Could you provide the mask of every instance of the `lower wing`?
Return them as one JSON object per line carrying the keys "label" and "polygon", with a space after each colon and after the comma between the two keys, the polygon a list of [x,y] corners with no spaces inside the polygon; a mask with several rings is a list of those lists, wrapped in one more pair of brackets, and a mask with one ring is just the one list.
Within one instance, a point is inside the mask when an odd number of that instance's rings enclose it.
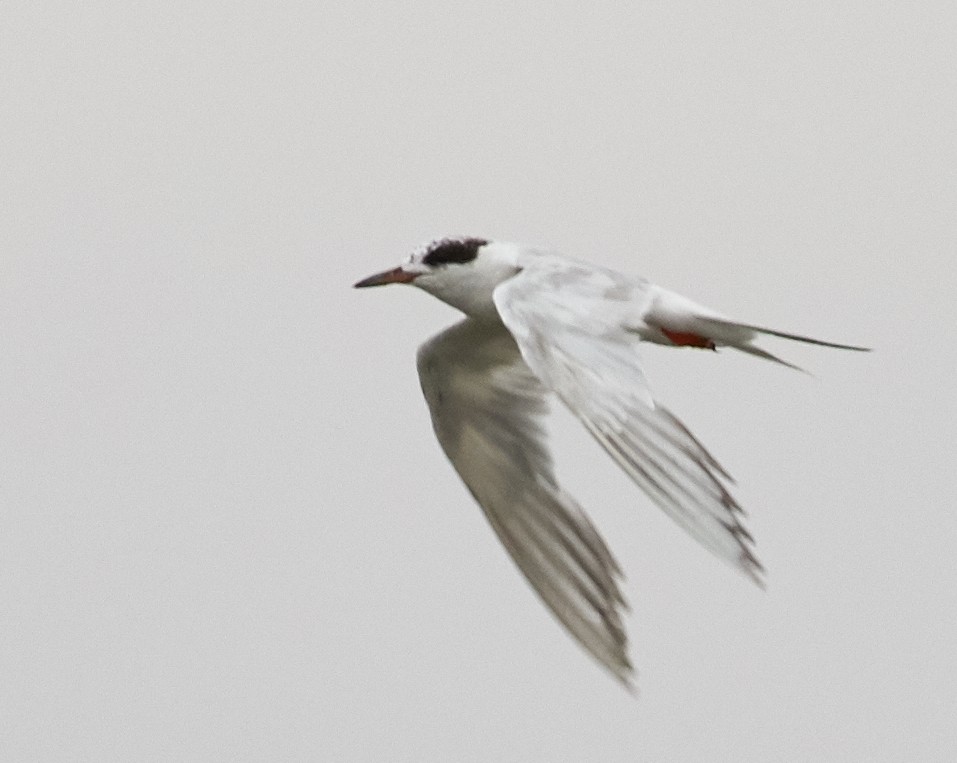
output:
{"label": "lower wing", "polygon": [[620,570],[604,542],[574,499],[557,486],[540,421],[547,409],[545,389],[523,360],[513,339],[504,326],[465,320],[431,339],[418,352],[418,370],[435,431],[442,448],[480,506],[509,554],[546,605],[588,652],[628,687],[632,670],[627,654],[627,640],[620,613],[627,608],[618,586]]}

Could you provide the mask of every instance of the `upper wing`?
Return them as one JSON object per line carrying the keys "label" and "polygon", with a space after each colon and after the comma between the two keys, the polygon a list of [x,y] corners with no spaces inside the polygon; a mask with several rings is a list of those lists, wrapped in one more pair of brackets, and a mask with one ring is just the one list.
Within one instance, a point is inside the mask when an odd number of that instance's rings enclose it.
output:
{"label": "upper wing", "polygon": [[578,641],[626,686],[632,670],[626,652],[627,641],[620,613],[626,606],[616,581],[621,572],[603,540],[573,498],[557,486],[539,418],[547,411],[544,388],[525,363],[510,333],[501,325],[465,320],[431,339],[418,350],[418,371],[436,435],[443,449],[484,512],[509,554],[547,605]]}
{"label": "upper wing", "polygon": [[716,555],[734,563],[760,585],[762,568],[751,550],[753,539],[741,523],[743,512],[724,484],[733,482],[728,474],[678,419],[654,401],[642,371],[637,349],[638,337],[626,328],[628,317],[650,300],[648,283],[603,271],[562,271],[532,263],[518,275],[498,287],[493,295],[500,315],[517,342],[524,359],[549,390],[554,391],[620,466],[667,514]]}

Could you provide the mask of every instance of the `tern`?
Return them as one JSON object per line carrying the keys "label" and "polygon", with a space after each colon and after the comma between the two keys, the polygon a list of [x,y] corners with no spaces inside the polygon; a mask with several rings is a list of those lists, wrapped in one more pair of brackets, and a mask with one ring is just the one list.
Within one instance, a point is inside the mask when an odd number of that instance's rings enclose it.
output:
{"label": "tern", "polygon": [[864,351],[868,348],[823,341],[736,321],[645,280],[536,248],[479,238],[452,236],[420,246],[397,267],[358,281],[356,289],[397,283],[414,285],[464,313],[465,319],[431,338],[417,351],[417,369],[438,442],[512,558],[543,602],[584,649],[629,689],[633,674],[622,617],[627,605],[618,584],[624,575],[607,545],[575,499],[558,485],[542,427],[549,399],[556,396],[649,498],[702,545],[762,586],[763,568],[753,552],[754,539],[743,524],[744,512],[729,491],[734,480],[690,431],[652,396],[638,351],[642,342],[713,350],[728,347],[796,368],[753,343],[761,334],[833,348]]}

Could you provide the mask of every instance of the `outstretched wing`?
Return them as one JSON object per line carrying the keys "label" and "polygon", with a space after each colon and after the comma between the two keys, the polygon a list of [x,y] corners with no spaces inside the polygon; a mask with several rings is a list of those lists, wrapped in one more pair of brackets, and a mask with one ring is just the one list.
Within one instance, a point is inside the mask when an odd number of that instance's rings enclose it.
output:
{"label": "outstretched wing", "polygon": [[498,287],[493,296],[502,320],[513,335],[526,362],[549,390],[554,391],[626,473],[674,520],[713,553],[739,567],[760,585],[763,570],[752,550],[753,539],[742,523],[743,511],[727,489],[733,479],[676,417],[654,401],[643,373],[637,349],[638,336],[626,328],[627,318],[649,300],[649,284],[605,271],[564,272],[531,262],[521,273]]}
{"label": "outstretched wing", "polygon": [[435,336],[418,350],[418,371],[439,443],[483,511],[506,549],[543,601],[581,644],[624,684],[630,685],[631,665],[626,654],[627,640],[620,613],[627,608],[617,583],[621,571],[606,545],[574,499],[557,486],[540,421],[547,409],[545,389],[523,360],[511,335],[502,325],[466,320]]}

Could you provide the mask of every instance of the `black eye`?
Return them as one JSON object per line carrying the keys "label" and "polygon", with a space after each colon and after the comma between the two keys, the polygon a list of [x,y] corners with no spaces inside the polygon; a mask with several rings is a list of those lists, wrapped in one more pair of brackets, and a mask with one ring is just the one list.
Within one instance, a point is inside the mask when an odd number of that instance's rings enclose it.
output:
{"label": "black eye", "polygon": [[433,245],[423,259],[423,263],[432,267],[442,265],[467,263],[475,259],[480,248],[488,243],[486,240],[477,238],[468,238],[464,239],[449,239],[438,242]]}

